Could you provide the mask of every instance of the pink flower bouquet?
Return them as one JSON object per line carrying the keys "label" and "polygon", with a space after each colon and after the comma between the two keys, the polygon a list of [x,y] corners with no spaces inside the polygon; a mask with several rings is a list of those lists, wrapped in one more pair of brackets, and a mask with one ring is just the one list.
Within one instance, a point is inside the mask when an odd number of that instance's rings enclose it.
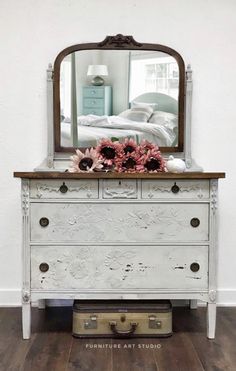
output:
{"label": "pink flower bouquet", "polygon": [[139,172],[162,172],[166,171],[165,161],[161,154],[158,146],[145,140],[139,145],[132,139],[126,138],[123,143],[109,139],[102,139],[96,148],[86,149],[84,154],[80,150],[76,150],[76,155],[71,157],[72,163],[71,167],[68,171],[72,172],[90,172],[103,170],[108,171],[126,172],[130,173]]}

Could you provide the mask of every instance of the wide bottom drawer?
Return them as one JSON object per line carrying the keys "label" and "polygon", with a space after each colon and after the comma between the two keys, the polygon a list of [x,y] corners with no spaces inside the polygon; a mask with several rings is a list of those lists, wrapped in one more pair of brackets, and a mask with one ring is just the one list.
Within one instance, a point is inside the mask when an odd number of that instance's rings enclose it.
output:
{"label": "wide bottom drawer", "polygon": [[208,246],[163,246],[46,246],[31,246],[31,289],[56,289],[60,290],[65,289],[90,289],[94,290],[125,289],[194,289],[206,290],[208,286]]}

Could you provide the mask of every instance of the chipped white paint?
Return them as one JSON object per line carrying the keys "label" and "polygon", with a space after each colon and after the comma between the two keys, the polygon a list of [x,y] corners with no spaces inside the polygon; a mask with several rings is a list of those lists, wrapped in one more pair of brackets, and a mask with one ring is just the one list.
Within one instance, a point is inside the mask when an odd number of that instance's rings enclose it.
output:
{"label": "chipped white paint", "polygon": [[[33,246],[31,258],[31,285],[32,289],[48,289],[52,290],[71,289],[115,289],[120,288],[137,290],[146,288],[153,289],[177,289],[180,287],[187,290],[192,289],[207,290],[208,284],[208,248],[204,246],[141,246],[137,247],[123,246],[74,246],[66,247],[50,246],[45,248],[40,246]],[[40,270],[39,267],[42,262],[46,262],[49,266],[49,270],[43,274]],[[200,266],[200,270],[195,273],[191,271],[190,265],[196,261]]]}
{"label": "chipped white paint", "polygon": [[[110,204],[101,202],[94,204],[65,203],[43,204],[35,203],[31,205],[31,241],[37,242],[44,241],[73,241],[79,243],[90,243],[135,242],[140,243],[144,242],[165,241],[208,241],[208,204],[170,204],[160,203],[156,204],[134,203],[119,204],[119,203]],[[49,225],[42,228],[38,221],[43,217],[49,218]],[[199,227],[195,228],[191,226],[190,222],[192,218],[197,218],[201,221]]]}
{"label": "chipped white paint", "polygon": [[[65,180],[46,180],[40,181],[22,181],[23,241],[24,275],[23,286],[23,336],[27,339],[30,335],[30,312],[31,300],[54,299],[180,299],[203,300],[208,303],[208,337],[214,337],[215,325],[216,276],[215,274],[217,233],[216,216],[217,182],[197,179],[164,181],[156,179],[149,182],[145,180],[125,180],[109,179],[105,181],[84,180],[85,184],[81,184],[81,180],[75,180],[73,184]],[[41,217],[49,218],[49,226],[40,227],[39,221]],[[191,218],[198,218],[201,224],[195,228],[190,225]],[[39,270],[40,263],[47,263],[50,269],[44,273]],[[192,263],[197,263],[201,266],[198,272],[192,272],[190,267]],[[64,181],[69,190],[64,194],[58,190]],[[176,194],[169,190],[176,183],[181,190]],[[86,194],[89,188],[92,192],[94,199]],[[151,189],[153,197],[148,197]]]}

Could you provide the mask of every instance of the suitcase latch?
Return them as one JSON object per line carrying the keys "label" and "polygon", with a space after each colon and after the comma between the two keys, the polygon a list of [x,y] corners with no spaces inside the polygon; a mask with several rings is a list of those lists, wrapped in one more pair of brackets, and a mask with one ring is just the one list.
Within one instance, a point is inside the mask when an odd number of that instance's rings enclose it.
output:
{"label": "suitcase latch", "polygon": [[152,315],[150,316],[149,317],[149,328],[152,329],[160,329],[162,326],[162,322],[155,317],[157,316]]}
{"label": "suitcase latch", "polygon": [[84,329],[97,329],[97,316],[93,315],[91,315],[89,319],[84,321]]}

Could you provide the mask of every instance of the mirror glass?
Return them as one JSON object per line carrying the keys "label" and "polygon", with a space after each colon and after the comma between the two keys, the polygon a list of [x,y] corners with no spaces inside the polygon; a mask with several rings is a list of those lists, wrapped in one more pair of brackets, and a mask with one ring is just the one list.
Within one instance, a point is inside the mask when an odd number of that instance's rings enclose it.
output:
{"label": "mirror glass", "polygon": [[145,139],[162,147],[176,147],[178,143],[179,119],[179,67],[175,57],[163,52],[148,50],[129,50],[80,50],[67,55],[60,64],[60,141],[62,147],[88,148],[96,146],[101,139],[106,138],[122,141],[126,138],[132,138],[138,143]]}

